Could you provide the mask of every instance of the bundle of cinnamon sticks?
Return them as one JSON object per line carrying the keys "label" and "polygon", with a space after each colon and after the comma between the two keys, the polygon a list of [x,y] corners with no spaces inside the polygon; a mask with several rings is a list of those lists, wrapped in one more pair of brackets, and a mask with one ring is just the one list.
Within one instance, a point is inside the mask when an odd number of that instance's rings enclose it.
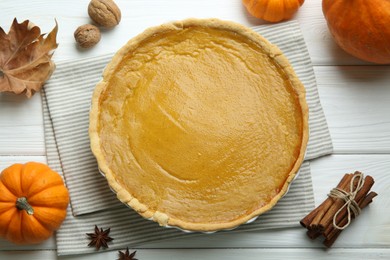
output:
{"label": "bundle of cinnamon sticks", "polygon": [[[371,203],[373,199],[378,194],[370,190],[374,183],[374,179],[370,176],[365,176],[360,172],[357,171],[352,174],[345,174],[335,189],[333,189],[346,195],[342,198],[343,196],[338,197],[328,195],[328,198],[321,204],[300,221],[300,224],[307,229],[307,234],[309,238],[314,239],[320,236],[324,236],[324,245],[327,247],[331,247],[342,231],[344,229],[349,225],[350,221],[358,215],[359,211]],[[356,208],[351,210],[352,205],[349,204],[354,204]]]}

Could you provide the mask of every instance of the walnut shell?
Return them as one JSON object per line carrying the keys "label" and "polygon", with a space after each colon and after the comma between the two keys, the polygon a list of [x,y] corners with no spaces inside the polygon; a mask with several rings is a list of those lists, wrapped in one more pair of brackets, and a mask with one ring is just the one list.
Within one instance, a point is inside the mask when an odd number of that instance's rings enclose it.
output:
{"label": "walnut shell", "polygon": [[78,27],[74,33],[74,37],[79,46],[83,48],[89,48],[95,45],[100,41],[101,37],[100,31],[99,28],[93,25],[89,24],[86,24],[79,27]]}
{"label": "walnut shell", "polygon": [[91,19],[96,23],[101,26],[109,28],[112,27],[116,26],[120,22],[121,18],[121,12],[117,5],[116,5],[114,1],[110,0],[91,0],[88,6],[88,13]]}

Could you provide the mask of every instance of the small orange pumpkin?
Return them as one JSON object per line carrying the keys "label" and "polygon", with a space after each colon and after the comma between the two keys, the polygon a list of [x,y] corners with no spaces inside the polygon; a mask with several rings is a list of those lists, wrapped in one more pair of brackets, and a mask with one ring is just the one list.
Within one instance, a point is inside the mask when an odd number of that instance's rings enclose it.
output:
{"label": "small orange pumpkin", "polygon": [[244,5],[250,14],[258,18],[271,22],[278,22],[284,20],[290,19],[304,2],[304,0],[242,0]]}
{"label": "small orange pumpkin", "polygon": [[59,228],[66,216],[66,210],[69,203],[69,194],[60,175],[44,164],[35,162],[29,162],[25,164],[14,164],[3,170],[0,176],[0,236],[8,240],[17,244],[32,244],[41,242],[52,236],[53,232]]}
{"label": "small orange pumpkin", "polygon": [[329,29],[334,39],[339,46],[347,52],[354,56],[363,60],[380,64],[390,64],[390,0],[323,0],[322,5],[322,9]]}

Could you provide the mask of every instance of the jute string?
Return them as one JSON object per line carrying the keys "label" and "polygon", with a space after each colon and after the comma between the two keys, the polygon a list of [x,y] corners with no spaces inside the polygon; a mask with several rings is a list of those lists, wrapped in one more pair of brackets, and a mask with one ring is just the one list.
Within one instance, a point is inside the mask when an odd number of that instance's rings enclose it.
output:
{"label": "jute string", "polygon": [[[328,196],[344,200],[345,202],[341,208],[336,212],[333,218],[333,226],[338,229],[342,230],[349,226],[351,222],[352,213],[353,213],[355,217],[359,215],[361,211],[361,210],[358,204],[355,200],[356,194],[360,191],[363,186],[364,182],[364,177],[362,173],[359,173],[354,175],[350,182],[350,192],[347,192],[341,189],[337,188],[333,188],[328,195]],[[348,222],[343,226],[338,226],[336,222],[337,218],[337,216],[341,213],[344,208],[348,208],[347,209]],[[355,189],[354,188],[354,183],[356,178],[359,178],[358,182]]]}

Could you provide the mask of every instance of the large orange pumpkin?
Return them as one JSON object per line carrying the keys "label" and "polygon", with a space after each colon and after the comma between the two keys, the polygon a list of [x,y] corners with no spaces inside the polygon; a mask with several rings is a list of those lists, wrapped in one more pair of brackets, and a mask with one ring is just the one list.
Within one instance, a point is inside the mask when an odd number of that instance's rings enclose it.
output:
{"label": "large orange pumpkin", "polygon": [[380,64],[385,64],[390,63],[390,0],[323,0],[322,5],[323,12],[330,31],[334,39],[339,46],[347,52],[354,56],[363,60]]}
{"label": "large orange pumpkin", "polygon": [[250,14],[256,17],[266,21],[273,22],[277,22],[291,18],[299,8],[304,2],[304,0],[242,0],[244,5]]}
{"label": "large orange pumpkin", "polygon": [[45,164],[34,162],[29,162],[25,164],[15,164],[3,170],[0,176],[0,236],[5,238],[10,241],[19,244],[29,244],[38,243],[49,238],[60,226],[66,216],[66,211],[69,201],[69,194],[60,175],[52,170]]}

